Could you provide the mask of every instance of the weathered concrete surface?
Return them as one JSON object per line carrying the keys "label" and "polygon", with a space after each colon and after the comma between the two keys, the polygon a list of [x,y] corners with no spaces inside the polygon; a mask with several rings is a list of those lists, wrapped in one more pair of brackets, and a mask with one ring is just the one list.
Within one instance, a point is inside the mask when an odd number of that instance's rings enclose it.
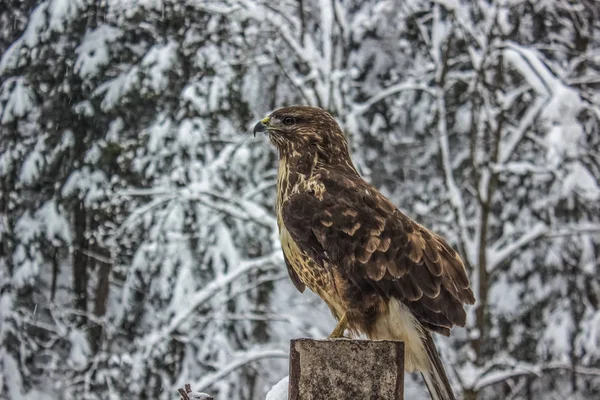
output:
{"label": "weathered concrete surface", "polygon": [[404,344],[398,341],[378,341],[341,339],[329,340],[295,339],[291,341],[290,362],[289,400],[376,400],[402,400],[404,384]]}

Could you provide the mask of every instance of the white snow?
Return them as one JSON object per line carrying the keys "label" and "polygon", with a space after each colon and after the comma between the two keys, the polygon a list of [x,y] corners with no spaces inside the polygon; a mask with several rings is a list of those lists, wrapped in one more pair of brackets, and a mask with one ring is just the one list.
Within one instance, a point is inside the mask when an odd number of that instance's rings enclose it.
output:
{"label": "white snow", "polygon": [[87,337],[86,333],[78,330],[72,330],[69,334],[69,338],[71,345],[68,361],[70,363],[77,369],[84,368],[87,364],[89,356],[92,354],[90,346]]}
{"label": "white snow", "polygon": [[107,194],[108,180],[104,172],[98,170],[92,171],[90,167],[86,166],[80,170],[76,170],[69,175],[62,189],[63,196],[72,196],[78,194],[83,197],[85,203],[89,205],[95,201],[104,198]]}
{"label": "white snow", "polygon": [[[29,16],[29,22],[23,36],[12,46],[17,45],[14,51],[18,52],[24,41],[28,48],[33,48],[37,45],[39,40],[45,38],[46,35],[42,35],[47,25],[47,21],[46,14],[48,11],[49,2],[43,2],[34,9]],[[15,62],[9,67],[13,68],[18,64]]]}
{"label": "white snow", "polygon": [[0,124],[6,124],[20,118],[24,117],[27,113],[33,109],[34,103],[32,94],[23,77],[19,77],[15,78],[9,78],[5,80],[0,88],[0,105],[3,101],[5,102],[4,107],[0,107]]}
{"label": "white snow", "polygon": [[119,105],[121,98],[131,91],[135,87],[140,84],[139,75],[139,68],[135,66],[128,71],[121,74],[115,78],[104,83],[97,87],[93,94],[98,96],[104,94],[101,106],[104,111],[107,111],[112,109]]}
{"label": "white snow", "polygon": [[118,143],[120,134],[123,131],[124,127],[124,123],[123,119],[119,117],[111,122],[108,129],[106,136],[106,140],[109,142],[113,142]]}
{"label": "white snow", "polygon": [[39,274],[41,267],[46,267],[41,255],[37,254],[33,257],[28,256],[25,246],[19,245],[13,253],[13,263],[18,266],[12,277],[11,283],[16,288],[22,288],[30,285],[34,283]]}
{"label": "white snow", "polygon": [[508,41],[507,47],[504,51],[504,57],[513,67],[517,69],[527,82],[538,94],[543,95],[550,96],[560,83],[552,74],[540,59],[536,51]]}
{"label": "white snow", "polygon": [[537,344],[538,350],[542,355],[553,353],[553,359],[560,362],[569,362],[569,352],[571,348],[570,340],[573,333],[574,323],[572,316],[564,301],[560,301],[559,308],[555,310],[550,311],[551,315],[549,329],[545,330],[541,341]]}
{"label": "white snow", "polygon": [[36,213],[36,219],[40,224],[45,233],[46,239],[58,247],[61,243],[60,241],[64,243],[71,243],[71,233],[69,221],[64,214],[64,208],[57,206],[56,201],[50,200],[40,207],[40,208]]}
{"label": "white snow", "polygon": [[[305,23],[300,20],[298,2],[119,0],[43,0],[32,11],[19,2],[8,2],[16,14],[0,13],[1,23],[7,23],[0,62],[0,183],[0,243],[0,397],[13,399],[104,398],[141,398],[157,387],[157,400],[169,399],[185,382],[222,400],[248,397],[287,398],[287,377],[275,384],[287,370],[289,338],[303,336],[323,338],[336,323],[326,305],[310,290],[300,296],[287,277],[273,208],[278,156],[266,137],[251,139],[252,125],[274,108],[290,104],[318,105],[332,112],[349,138],[357,168],[403,210],[447,239],[468,263],[476,296],[480,277],[479,254],[487,255],[488,301],[486,330],[476,326],[475,307],[467,307],[467,329],[456,327],[442,348],[452,382],[494,393],[501,386],[509,398],[523,399],[523,375],[528,375],[536,396],[582,397],[598,383],[600,355],[600,319],[597,282],[600,185],[595,160],[599,94],[592,89],[600,57],[593,41],[581,55],[567,50],[574,35],[573,18],[585,22],[580,8],[572,7],[556,19],[551,7],[541,6],[530,12],[511,2],[463,2],[313,0],[303,2]],[[89,239],[88,292],[90,325],[79,328],[73,319],[73,269],[76,231],[73,208],[81,199],[86,209],[85,238]],[[111,263],[106,316],[93,315],[104,267]],[[406,399],[428,399],[419,375],[406,375]],[[87,327],[101,323],[104,342],[96,354]],[[477,338],[489,341],[483,365],[469,341]],[[532,11],[539,22],[557,29],[546,37],[535,37]],[[117,165],[103,165],[106,150],[119,151]],[[68,116],[55,113],[55,101],[68,102]],[[571,372],[577,373],[577,391],[570,394]],[[515,13],[523,11],[517,32]],[[248,393],[249,378],[254,379],[253,393]],[[547,382],[565,390],[556,394]],[[66,385],[54,378],[68,376]]]}
{"label": "white snow", "polygon": [[521,285],[515,284],[515,282],[508,282],[506,276],[501,276],[499,280],[495,282],[488,294],[490,302],[498,313],[510,316],[514,316],[518,312],[518,308],[521,303],[521,299],[520,296],[523,289]]}
{"label": "white snow", "polygon": [[598,181],[587,168],[580,163],[576,162],[569,165],[567,174],[563,179],[562,191],[561,195],[564,197],[568,197],[573,193],[577,193],[592,201],[596,201],[600,200],[600,185]]}
{"label": "white snow", "polygon": [[40,234],[41,230],[41,223],[37,219],[33,217],[29,211],[26,211],[18,220],[15,227],[14,231],[16,236],[22,241],[27,243],[33,241],[36,235]]}
{"label": "white snow", "polygon": [[550,164],[554,166],[558,165],[565,157],[575,157],[583,150],[582,141],[584,135],[580,126],[566,119],[565,122],[560,124],[554,125],[548,132],[545,138],[548,144],[547,159]]}
{"label": "white snow", "polygon": [[271,390],[266,394],[266,400],[288,400],[288,394],[289,376],[286,376],[273,386]]}
{"label": "white snow", "polygon": [[212,399],[213,397],[206,393],[202,392],[192,392],[187,394],[190,400],[201,400]]}
{"label": "white snow", "polygon": [[141,70],[147,75],[142,82],[143,86],[151,89],[156,93],[163,91],[167,86],[169,82],[167,73],[172,67],[177,60],[177,55],[176,51],[178,46],[174,41],[169,41],[168,43],[156,45],[149,49],[147,53],[144,57],[141,63]]}
{"label": "white snow", "polygon": [[81,45],[77,47],[76,51],[77,57],[74,67],[75,72],[83,78],[89,78],[97,76],[102,68],[108,65],[110,61],[109,54],[109,46],[121,36],[122,32],[120,29],[107,25],[102,25],[96,29],[86,32]]}
{"label": "white snow", "polygon": [[507,7],[502,7],[498,10],[498,14],[497,18],[498,24],[501,30],[504,35],[508,35],[512,32],[513,26],[510,21],[510,9]]}
{"label": "white snow", "polygon": [[49,23],[49,27],[52,31],[61,32],[65,29],[65,25],[68,20],[72,20],[79,17],[79,12],[85,10],[87,5],[85,0],[51,0],[48,5]]}
{"label": "white snow", "polygon": [[23,400],[24,398],[22,391],[23,384],[23,380],[17,360],[10,354],[3,349],[0,349],[0,357],[3,361],[3,366],[2,370],[5,376],[0,376],[0,382],[3,382],[7,389],[10,400]]}
{"label": "white snow", "polygon": [[176,137],[177,141],[182,148],[194,149],[198,148],[198,144],[203,140],[204,136],[203,134],[205,130],[204,122],[200,120],[196,120],[186,119],[179,125],[177,130]]}
{"label": "white snow", "polygon": [[46,152],[43,139],[40,138],[32,152],[26,157],[22,165],[19,176],[20,181],[25,184],[30,184],[34,182],[40,175],[41,170],[45,165],[44,152]]}

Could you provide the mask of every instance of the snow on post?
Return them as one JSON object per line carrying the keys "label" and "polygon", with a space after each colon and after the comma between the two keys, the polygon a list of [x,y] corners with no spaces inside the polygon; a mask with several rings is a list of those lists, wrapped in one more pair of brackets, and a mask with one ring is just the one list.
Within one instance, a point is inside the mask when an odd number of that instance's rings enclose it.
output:
{"label": "snow on post", "polygon": [[335,400],[373,398],[385,400],[403,400],[404,382],[404,342],[391,341],[347,340],[348,339],[329,340],[295,339],[291,341],[289,388],[289,400],[299,400],[326,399]]}

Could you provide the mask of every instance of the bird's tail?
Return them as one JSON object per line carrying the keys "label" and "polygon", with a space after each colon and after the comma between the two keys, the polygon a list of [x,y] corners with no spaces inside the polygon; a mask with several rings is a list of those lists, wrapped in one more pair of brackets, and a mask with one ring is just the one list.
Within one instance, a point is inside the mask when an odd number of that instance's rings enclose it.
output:
{"label": "bird's tail", "polygon": [[423,339],[423,345],[427,355],[430,367],[427,371],[421,372],[429,392],[432,400],[456,400],[446,374],[438,352],[432,336],[428,331]]}

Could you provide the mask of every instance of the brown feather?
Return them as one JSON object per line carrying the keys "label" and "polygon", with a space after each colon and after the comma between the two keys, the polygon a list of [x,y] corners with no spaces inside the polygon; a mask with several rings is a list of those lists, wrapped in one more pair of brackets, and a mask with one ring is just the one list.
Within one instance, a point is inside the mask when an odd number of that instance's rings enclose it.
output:
{"label": "brown feather", "polygon": [[455,255],[448,258],[448,260],[453,269],[454,269],[456,282],[458,286],[462,289],[466,289],[470,287],[470,283],[466,273],[465,267],[460,259],[456,253]]}
{"label": "brown feather", "polygon": [[439,260],[440,256],[438,250],[438,246],[436,241],[434,238],[432,241],[430,238],[425,247],[425,254],[428,259],[432,262],[435,263]]}
{"label": "brown feather", "polygon": [[387,269],[392,278],[398,279],[404,276],[408,271],[406,264],[402,264],[401,260],[396,260],[391,262],[387,265]]}
{"label": "brown feather", "polygon": [[[284,204],[284,209],[305,210],[306,216],[296,214],[295,218],[301,221],[310,218],[311,209],[320,213],[326,208],[334,222],[331,226],[318,225],[314,230],[313,240],[308,235],[305,247],[316,259],[328,253],[332,261],[343,258],[344,262],[339,262],[342,274],[360,289],[356,295],[356,301],[370,291],[395,297],[401,300],[412,310],[418,310],[419,319],[431,329],[444,333],[454,324],[464,323],[465,315],[462,304],[472,302],[473,295],[470,289],[463,288],[466,274],[459,259],[452,257],[445,242],[438,241],[438,236],[426,233],[397,210],[385,220],[380,209],[375,216],[369,209],[364,210],[360,208],[361,197],[352,197],[355,192],[341,193],[330,193],[326,190],[321,201],[308,194],[296,194]],[[300,241],[305,224],[297,223],[296,235]],[[295,202],[312,203],[314,208],[294,206]],[[342,197],[345,202],[344,206],[335,206]],[[379,236],[373,235],[374,230],[383,229]],[[322,249],[318,255],[314,249]]]}
{"label": "brown feather", "polygon": [[428,270],[432,275],[437,276],[441,276],[443,270],[442,269],[442,264],[440,260],[436,262],[431,261],[430,257],[424,256],[423,260]]}
{"label": "brown feather", "polygon": [[410,301],[415,301],[419,300],[423,296],[423,292],[415,278],[410,273],[402,278],[402,281],[405,282],[405,291],[406,299]]}
{"label": "brown feather", "polygon": [[306,288],[306,285],[302,281],[296,272],[287,258],[284,253],[284,261],[286,265],[288,273],[294,285],[300,293],[304,292]]}
{"label": "brown feather", "polygon": [[442,309],[438,297],[434,298],[427,296],[425,296],[421,299],[421,303],[430,310],[436,313],[440,313]]}
{"label": "brown feather", "polygon": [[370,263],[366,267],[367,276],[371,279],[375,281],[380,281],[384,277],[387,270],[384,262],[378,254],[374,254]]}
{"label": "brown feather", "polygon": [[365,249],[369,252],[374,253],[377,249],[380,243],[380,239],[379,238],[375,236],[371,236],[368,241],[365,247]]}
{"label": "brown feather", "polygon": [[387,252],[390,247],[391,241],[391,239],[389,238],[385,238],[381,239],[379,244],[377,250],[384,253]]}
{"label": "brown feather", "polygon": [[343,229],[341,230],[350,236],[353,236],[360,227],[362,225],[358,222],[351,226],[353,227]]}
{"label": "brown feather", "polygon": [[441,279],[437,276],[430,274],[429,271],[421,266],[414,266],[411,270],[410,274],[414,277],[414,281],[418,284],[420,288],[427,297],[433,298],[437,297],[440,293]]}
{"label": "brown feather", "polygon": [[422,259],[423,255],[423,250],[424,246],[421,244],[424,244],[421,237],[417,235],[413,234],[409,234],[409,258],[415,263],[420,263]]}
{"label": "brown feather", "polygon": [[362,264],[366,264],[370,259],[373,253],[368,251],[364,248],[360,248],[357,253],[357,260],[361,262]]}

